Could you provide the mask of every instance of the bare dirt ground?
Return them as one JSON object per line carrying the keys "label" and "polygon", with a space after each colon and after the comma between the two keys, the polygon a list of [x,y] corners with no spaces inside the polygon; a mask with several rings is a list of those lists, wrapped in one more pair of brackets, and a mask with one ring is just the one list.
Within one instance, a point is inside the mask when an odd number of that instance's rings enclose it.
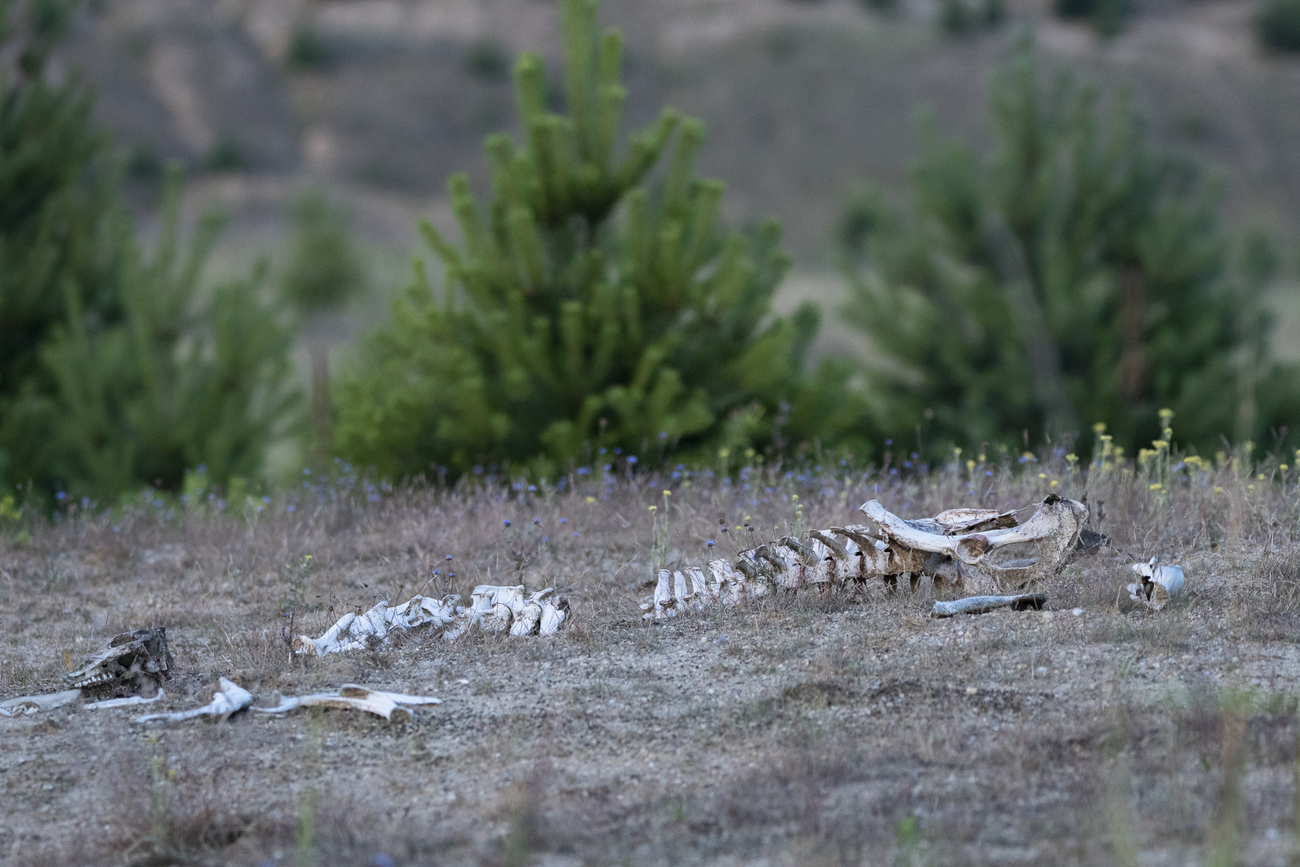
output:
{"label": "bare dirt ground", "polygon": [[[266,699],[358,683],[444,698],[403,725],[341,710],[140,725],[136,709],[61,708],[0,721],[0,861],[6,864],[479,865],[1292,864],[1297,847],[1300,554],[1296,471],[1269,463],[1254,473],[1175,467],[1155,492],[1151,475],[1120,469],[1088,481],[1057,457],[1028,472],[954,465],[913,476],[745,471],[733,481],[592,473],[559,491],[510,486],[386,491],[351,478],[237,506],[143,498],[136,507],[96,515],[69,508],[58,524],[8,520],[0,534],[0,698],[61,690],[61,674],[118,631],[165,625],[176,663],[161,710],[205,704],[222,675]],[[811,591],[646,625],[637,604],[650,588],[651,512],[670,488],[672,558],[700,563],[708,539],[739,549],[787,531],[799,505],[810,528],[853,522],[857,505],[873,496],[902,516],[926,516],[953,505],[1029,506],[1051,490],[1088,501],[1113,546],[1071,565],[1048,585],[1049,610],[930,620],[931,588],[889,596],[879,585],[820,597]],[[562,588],[573,606],[569,628],[549,639],[472,635],[453,643],[414,631],[374,651],[307,660],[289,655],[289,630],[318,633],[342,613],[388,600],[514,581]],[[1121,599],[1130,561],[1158,554],[1185,566],[1189,589],[1163,612],[1135,611]]]}

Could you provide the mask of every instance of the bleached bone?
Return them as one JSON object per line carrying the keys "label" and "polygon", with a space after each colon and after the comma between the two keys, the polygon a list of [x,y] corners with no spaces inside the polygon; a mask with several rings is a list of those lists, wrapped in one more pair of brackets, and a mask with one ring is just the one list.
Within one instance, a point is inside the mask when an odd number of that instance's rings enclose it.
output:
{"label": "bleached bone", "polygon": [[[1063,567],[1079,540],[1089,510],[1081,503],[1049,494],[1026,524],[1015,526],[1015,511],[952,509],[928,519],[905,520],[890,513],[874,499],[860,508],[879,528],[857,525],[810,531],[802,541],[789,536],[739,553],[734,561],[710,560],[706,571],[693,566],[679,571],[659,569],[654,593],[640,604],[646,619],[665,619],[687,609],[719,602],[730,604],[776,591],[811,586],[827,588],[881,577],[892,589],[900,576],[908,576],[914,590],[921,576],[930,576],[934,583],[993,594],[1030,587]],[[1034,557],[995,563],[989,555],[997,549],[1016,544],[1031,544]]]}
{"label": "bleached bone", "polygon": [[169,676],[173,659],[167,645],[165,627],[119,634],[112,639],[107,647],[92,656],[79,668],[64,675],[64,679],[73,687],[101,694],[137,693],[149,682],[160,688],[163,680]]}
{"label": "bleached bone", "polygon": [[81,696],[81,690],[73,689],[49,694],[11,698],[0,702],[0,715],[11,717],[35,713],[39,711],[52,709],[70,704],[78,700]]}
{"label": "bleached bone", "polygon": [[449,595],[440,600],[417,596],[399,606],[390,606],[383,600],[363,614],[347,613],[318,639],[303,635],[293,639],[292,647],[295,654],[316,654],[319,658],[331,653],[363,649],[383,642],[390,633],[428,625],[441,630],[443,639],[453,640],[476,628],[489,632],[509,631],[510,635],[554,634],[567,617],[568,602],[554,595],[554,588],[546,588],[525,599],[525,587],[521,585],[508,586],[482,585],[475,587],[468,607],[459,605],[460,595]]}
{"label": "bleached bone", "polygon": [[997,595],[975,596],[949,601],[936,601],[931,612],[931,618],[945,618],[960,614],[982,614],[1001,608],[1008,607],[1015,611],[1032,610],[1041,610],[1047,599],[1046,594],[1019,594],[1017,595]]}
{"label": "bleached bone", "polygon": [[1140,581],[1126,586],[1130,598],[1153,610],[1161,610],[1172,598],[1180,593],[1184,585],[1184,574],[1180,565],[1160,565],[1158,557],[1152,557],[1148,563],[1132,564],[1131,568],[1140,576]]}
{"label": "bleached bone", "polygon": [[165,696],[165,691],[160,688],[154,696],[150,698],[135,696],[97,701],[83,705],[87,709],[108,709],[154,703]]}
{"label": "bleached bone", "polygon": [[[1050,493],[1027,522],[1017,527],[947,535],[930,532],[889,513],[875,499],[863,505],[860,509],[879,525],[884,540],[910,550],[936,553],[967,566],[981,567],[970,574],[985,578],[997,589],[1029,586],[1056,572],[1065,562],[1069,551],[1076,545],[1088,515],[1087,506]],[[994,550],[1008,545],[1033,543],[1036,556],[1000,566],[981,562]]]}
{"label": "bleached bone", "polygon": [[273,695],[277,705],[270,707],[253,707],[254,712],[269,714],[283,713],[299,707],[319,706],[324,707],[362,710],[382,717],[388,721],[409,722],[412,713],[401,705],[425,705],[440,704],[442,700],[434,697],[418,696],[374,690],[354,684],[346,684],[337,691],[297,697],[286,697],[275,691]]}
{"label": "bleached bone", "polygon": [[461,597],[452,595],[440,600],[418,595],[399,606],[389,606],[385,599],[363,614],[347,613],[318,639],[313,639],[308,636],[299,636],[293,640],[293,652],[300,654],[313,652],[319,657],[329,653],[363,649],[369,646],[371,641],[382,642],[392,630],[401,631],[431,623],[441,626],[451,623],[461,609],[456,603]]}
{"label": "bleached bone", "polygon": [[252,704],[253,695],[225,677],[220,677],[219,682],[220,689],[214,694],[213,699],[209,704],[202,707],[180,712],[147,714],[135,718],[135,722],[143,723],[155,720],[164,720],[173,722],[182,721],[205,715],[224,719]]}

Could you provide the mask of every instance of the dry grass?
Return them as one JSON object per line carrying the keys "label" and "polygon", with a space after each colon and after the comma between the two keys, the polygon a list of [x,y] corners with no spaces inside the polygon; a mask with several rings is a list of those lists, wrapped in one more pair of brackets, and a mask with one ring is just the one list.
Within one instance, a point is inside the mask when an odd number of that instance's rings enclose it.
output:
{"label": "dry grass", "polygon": [[[165,625],[177,660],[165,705],[176,709],[203,702],[220,674],[259,694],[304,692],[355,681],[441,695],[447,702],[401,727],[336,711],[155,727],[133,725],[129,711],[62,710],[1,722],[0,860],[17,864],[738,864],[1280,863],[1296,851],[1300,561],[1296,471],[1269,462],[1246,473],[1242,455],[1192,469],[1178,461],[1084,473],[1053,453],[1023,465],[960,465],[894,474],[743,470],[733,478],[595,472],[542,492],[502,482],[460,488],[383,490],[351,477],[236,508],[162,502],[110,513],[69,512],[56,524],[0,528],[0,696],[57,690],[63,670],[119,630]],[[890,595],[881,588],[779,597],[646,626],[636,604],[651,588],[652,513],[669,489],[670,558],[699,563],[708,549],[742,548],[789,531],[799,518],[810,528],[852,522],[856,505],[874,496],[900,515],[928,515],[955,505],[1028,506],[1050,491],[1087,499],[1113,546],[1071,565],[1046,587],[1052,610],[930,621],[930,587]],[[560,587],[573,603],[572,626],[554,640],[471,635],[453,645],[412,632],[374,651],[320,660],[291,659],[286,638],[299,631],[319,633],[343,612],[412,596],[515,581]],[[1186,568],[1189,590],[1160,614],[1131,610],[1119,597],[1131,561],[1157,554]]]}

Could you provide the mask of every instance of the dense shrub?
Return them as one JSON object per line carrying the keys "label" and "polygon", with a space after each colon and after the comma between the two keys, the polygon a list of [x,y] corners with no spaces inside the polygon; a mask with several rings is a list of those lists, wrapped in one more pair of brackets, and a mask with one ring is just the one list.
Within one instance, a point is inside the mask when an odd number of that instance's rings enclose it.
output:
{"label": "dense shrub", "polygon": [[1118,445],[1145,445],[1161,432],[1158,410],[1172,408],[1179,418],[1180,440],[1209,450],[1218,447],[1221,436],[1273,443],[1273,431],[1293,421],[1299,408],[1296,373],[1268,360],[1265,340],[1270,324],[1260,297],[1270,274],[1260,244],[1252,245],[1249,268],[1234,268],[1228,240],[1216,224],[1216,202],[1190,167],[1148,149],[1137,117],[1121,100],[1109,114],[1099,111],[1092,91],[1061,75],[1044,88],[1029,54],[1022,53],[998,76],[992,91],[992,150],[984,160],[967,144],[941,141],[930,129],[915,169],[912,212],[896,215],[878,197],[861,200],[844,223],[842,241],[853,260],[854,303],[845,313],[867,332],[884,359],[871,370],[881,427],[891,436],[913,442],[919,432],[936,448],[996,440],[1038,443],[1045,436],[1079,435],[1095,422],[1106,422]]}
{"label": "dense shrub", "polygon": [[179,488],[186,468],[206,464],[214,481],[258,472],[266,443],[286,417],[287,334],[259,301],[252,281],[219,288],[207,304],[196,295],[202,264],[218,227],[215,220],[205,222],[186,251],[176,241],[179,175],[170,179],[164,235],[152,257],[144,255],[118,189],[119,170],[108,155],[107,142],[91,122],[91,97],[75,78],[55,86],[44,77],[44,58],[74,4],[45,0],[19,6],[0,5],[1,57],[17,57],[16,68],[0,66],[0,486],[21,485],[39,500],[59,491],[107,499],[143,483]]}
{"label": "dense shrub", "polygon": [[289,241],[288,258],[280,279],[281,292],[285,301],[306,313],[340,308],[364,291],[365,277],[363,264],[349,234],[347,214],[319,193],[308,192],[299,197],[292,206],[293,233]]}
{"label": "dense shrub", "polygon": [[1295,52],[1300,51],[1300,0],[1264,0],[1255,15],[1254,22],[1257,37],[1262,46],[1270,50]]}
{"label": "dense shrub", "polygon": [[[860,406],[840,396],[847,372],[825,365],[813,379],[804,377],[801,363],[819,321],[815,308],[806,307],[789,319],[771,316],[770,300],[789,263],[777,249],[779,228],[769,223],[748,234],[724,233],[716,226],[723,185],[694,178],[693,167],[704,133],[702,125],[667,109],[653,125],[629,137],[625,156],[616,157],[625,92],[619,84],[622,44],[616,30],[598,35],[592,1],[563,0],[566,115],[550,112],[541,59],[525,54],[514,67],[524,141],[522,149],[502,134],[487,139],[493,194],[484,207],[477,202],[466,176],[454,176],[448,185],[462,240],[454,245],[426,222],[424,236],[445,267],[445,284],[436,287],[418,262],[415,282],[395,306],[393,321],[371,336],[354,372],[339,387],[337,440],[344,455],[393,476],[446,467],[453,475],[494,460],[548,474],[592,458],[601,447],[637,454],[643,460],[671,454],[697,456],[750,446],[777,450],[818,434],[831,439],[854,421]],[[663,154],[669,154],[663,174],[651,174]]]}
{"label": "dense shrub", "polygon": [[950,36],[965,36],[982,29],[998,27],[1005,19],[1006,11],[1003,0],[982,0],[978,3],[973,3],[968,0],[943,0],[940,13],[939,24],[941,31]]}
{"label": "dense shrub", "polygon": [[215,287],[206,303],[196,298],[202,265],[221,225],[215,214],[204,220],[187,249],[178,244],[179,177],[172,175],[164,208],[164,233],[153,256],[146,258],[135,245],[126,244],[119,281],[123,317],[111,326],[92,321],[72,310],[53,330],[42,350],[43,364],[55,380],[52,391],[21,406],[45,432],[41,463],[46,475],[71,494],[105,499],[143,484],[178,491],[188,470],[203,466],[209,479],[221,482],[258,475],[268,443],[281,434],[294,396],[286,389],[290,333],[258,297],[263,274]]}
{"label": "dense shrub", "polygon": [[1054,0],[1054,10],[1059,17],[1069,20],[1086,20],[1100,36],[1114,36],[1120,32],[1132,13],[1132,0]]}

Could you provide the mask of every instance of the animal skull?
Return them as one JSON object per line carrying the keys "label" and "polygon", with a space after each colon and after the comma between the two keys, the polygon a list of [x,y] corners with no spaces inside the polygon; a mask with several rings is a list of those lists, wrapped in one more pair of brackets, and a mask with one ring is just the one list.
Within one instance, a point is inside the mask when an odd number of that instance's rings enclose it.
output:
{"label": "animal skull", "polygon": [[79,668],[64,675],[64,679],[75,688],[106,694],[135,694],[140,692],[146,681],[152,682],[156,688],[161,688],[161,682],[170,676],[170,667],[175,663],[167,647],[165,627],[121,633],[110,640],[108,647],[92,656]]}

